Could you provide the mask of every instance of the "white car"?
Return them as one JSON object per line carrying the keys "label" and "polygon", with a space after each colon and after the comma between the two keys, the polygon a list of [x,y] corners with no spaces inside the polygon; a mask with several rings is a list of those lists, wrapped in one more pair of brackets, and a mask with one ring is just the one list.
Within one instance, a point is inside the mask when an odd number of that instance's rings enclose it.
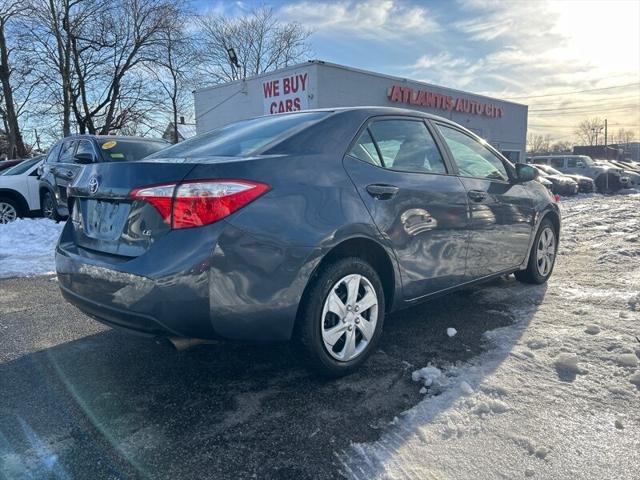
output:
{"label": "white car", "polygon": [[19,217],[37,215],[40,211],[40,206],[39,183],[37,172],[38,166],[43,162],[44,156],[38,156],[24,161],[6,170],[0,172],[0,224],[10,223]]}

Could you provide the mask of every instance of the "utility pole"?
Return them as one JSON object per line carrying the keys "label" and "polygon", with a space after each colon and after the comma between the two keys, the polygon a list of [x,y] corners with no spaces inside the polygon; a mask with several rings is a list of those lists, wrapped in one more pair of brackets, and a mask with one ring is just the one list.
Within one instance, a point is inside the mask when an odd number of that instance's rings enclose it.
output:
{"label": "utility pole", "polygon": [[608,132],[607,127],[608,129],[607,119],[605,119],[604,122],[604,143],[605,155],[605,159],[608,160]]}

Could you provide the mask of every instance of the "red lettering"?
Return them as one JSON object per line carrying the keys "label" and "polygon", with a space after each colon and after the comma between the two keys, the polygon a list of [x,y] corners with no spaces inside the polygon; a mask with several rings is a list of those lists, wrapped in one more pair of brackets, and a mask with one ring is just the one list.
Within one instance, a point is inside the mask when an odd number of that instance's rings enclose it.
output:
{"label": "red lettering", "polygon": [[279,80],[263,83],[263,88],[264,98],[268,98],[276,96],[279,96]]}
{"label": "red lettering", "polygon": [[283,79],[283,94],[286,95],[291,92],[291,82],[290,78],[287,77]]}
{"label": "red lettering", "polygon": [[278,102],[272,102],[270,106],[270,114],[272,114],[276,113],[277,103]]}
{"label": "red lettering", "polygon": [[294,110],[297,111],[301,110],[301,100],[299,97],[295,97],[293,101],[294,106]]}
{"label": "red lettering", "polygon": [[305,91],[306,89],[307,73],[303,74],[305,75],[299,75],[301,86],[301,91]]}
{"label": "red lettering", "polygon": [[389,89],[388,93],[388,97],[390,101],[395,102],[400,102],[401,100],[401,96],[400,87],[399,87],[395,85]]}

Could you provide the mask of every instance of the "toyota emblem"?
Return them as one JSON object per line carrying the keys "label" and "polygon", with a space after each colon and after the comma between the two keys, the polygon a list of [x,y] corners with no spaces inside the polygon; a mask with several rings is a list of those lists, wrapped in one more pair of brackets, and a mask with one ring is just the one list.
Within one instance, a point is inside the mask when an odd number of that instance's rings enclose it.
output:
{"label": "toyota emblem", "polygon": [[93,195],[97,192],[99,187],[99,183],[97,177],[94,176],[90,178],[89,183],[89,192]]}

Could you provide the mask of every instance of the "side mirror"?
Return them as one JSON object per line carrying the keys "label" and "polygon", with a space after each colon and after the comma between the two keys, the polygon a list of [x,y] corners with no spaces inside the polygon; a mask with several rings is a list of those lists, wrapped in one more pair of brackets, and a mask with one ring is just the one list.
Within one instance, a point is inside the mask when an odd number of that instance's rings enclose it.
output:
{"label": "side mirror", "polygon": [[93,154],[89,153],[79,153],[75,155],[74,159],[76,163],[83,164],[89,164],[94,163],[95,159]]}
{"label": "side mirror", "polygon": [[583,162],[579,162],[578,161],[577,166],[581,168],[585,168],[585,164]]}
{"label": "side mirror", "polygon": [[535,168],[529,165],[521,163],[517,163],[515,166],[516,169],[517,181],[522,183],[534,180],[538,177],[539,173]]}

